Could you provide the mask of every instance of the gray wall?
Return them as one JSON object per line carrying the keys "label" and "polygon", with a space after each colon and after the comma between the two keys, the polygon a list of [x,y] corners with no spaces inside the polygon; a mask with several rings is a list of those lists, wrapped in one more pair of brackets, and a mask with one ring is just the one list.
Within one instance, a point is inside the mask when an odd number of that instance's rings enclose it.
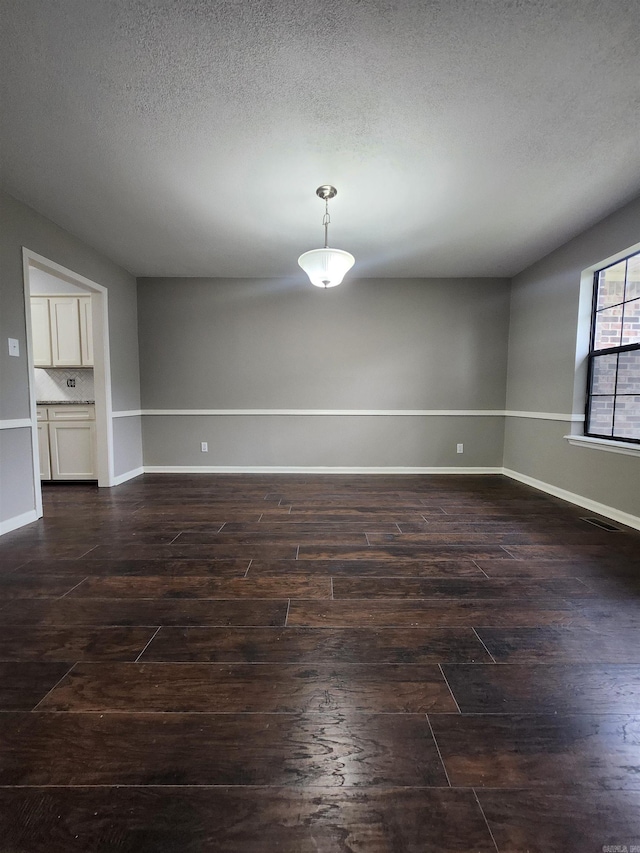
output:
{"label": "gray wall", "polygon": [[[456,410],[504,410],[508,319],[508,281],[499,279],[402,280],[352,280],[326,293],[302,282],[294,286],[274,280],[210,279],[139,279],[138,288],[142,409],[170,409]],[[144,416],[145,465],[265,466],[500,466],[502,460],[503,418],[419,417],[257,416],[249,413],[241,416]],[[200,453],[199,442],[210,441],[209,454]],[[465,442],[465,454],[455,454],[455,443]]]}
{"label": "gray wall", "polygon": [[[640,198],[580,235],[517,276],[512,283],[507,394],[507,410],[571,413],[573,405],[581,271],[640,242]],[[562,436],[571,432],[569,423],[509,418],[506,425],[504,467],[636,516],[640,516],[640,457],[622,456],[596,449],[571,446]],[[584,376],[583,366],[578,365],[580,375]]]}
{"label": "gray wall", "polygon": [[31,432],[31,428],[19,428],[15,429],[0,429],[0,522],[28,513],[34,509],[34,503]]}
{"label": "gray wall", "polygon": [[114,462],[114,473],[116,477],[134,471],[142,466],[143,458],[141,417],[139,415],[132,417],[113,418],[113,436],[114,444],[118,449]]}
{"label": "gray wall", "polygon": [[[139,381],[135,279],[128,273],[47,219],[8,195],[0,192],[0,420],[29,418],[28,378],[22,260],[23,246],[108,288],[112,391],[112,402],[114,410],[139,409]],[[25,483],[32,482],[32,461],[29,443],[22,440],[17,451],[13,446],[18,440],[5,437],[0,446],[0,522],[32,509],[35,504],[31,486],[29,499],[25,501]],[[20,340],[20,358],[9,357],[6,342],[8,336]],[[120,458],[123,452],[130,458],[130,447],[123,448],[116,439],[114,450],[116,471],[121,471]],[[16,505],[16,495],[21,495],[19,511]]]}

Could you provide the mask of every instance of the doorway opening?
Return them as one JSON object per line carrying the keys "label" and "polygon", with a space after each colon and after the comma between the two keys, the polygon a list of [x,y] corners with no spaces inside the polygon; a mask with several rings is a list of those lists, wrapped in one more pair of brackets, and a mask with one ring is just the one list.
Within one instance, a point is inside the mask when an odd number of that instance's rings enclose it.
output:
{"label": "doorway opening", "polygon": [[[64,323],[64,313],[72,307],[78,312],[78,322],[82,329],[80,341],[80,360],[76,369],[67,372],[76,374],[66,379],[67,401],[88,402],[80,400],[81,395],[93,393],[94,405],[90,413],[95,415],[95,478],[100,488],[114,485],[112,413],[108,323],[108,293],[106,288],[23,247],[23,269],[29,390],[35,505],[38,518],[42,516],[41,466],[48,464],[38,440],[38,391],[43,395],[45,389],[63,381],[65,377],[62,370],[57,370],[53,376],[44,375],[45,371],[41,369],[36,382],[37,360],[34,355],[32,296],[38,296],[33,306],[36,324],[39,320],[38,313],[42,310],[41,299],[50,300],[45,308],[47,318],[56,307]],[[52,434],[60,439],[60,448],[72,447],[73,435],[62,431],[65,421],[64,408],[52,405],[51,416],[61,418],[60,423],[51,426]],[[74,415],[79,415],[80,407],[73,406]],[[56,337],[56,329],[52,326],[52,337]],[[59,479],[74,479],[63,475]],[[79,378],[81,386],[75,390]],[[93,425],[90,433],[93,441]]]}

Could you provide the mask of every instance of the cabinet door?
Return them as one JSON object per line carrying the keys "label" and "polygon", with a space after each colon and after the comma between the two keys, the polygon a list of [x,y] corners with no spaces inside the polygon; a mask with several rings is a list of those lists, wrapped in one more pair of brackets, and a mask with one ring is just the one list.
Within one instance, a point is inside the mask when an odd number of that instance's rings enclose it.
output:
{"label": "cabinet door", "polygon": [[49,299],[45,297],[32,297],[30,301],[31,309],[32,337],[32,341],[34,361],[34,366],[39,367],[52,367],[52,353],[49,308]]}
{"label": "cabinet door", "polygon": [[38,435],[39,458],[40,476],[41,480],[51,480],[51,475],[50,456],[49,441],[48,424],[44,423],[40,423],[37,427]]}
{"label": "cabinet door", "polygon": [[52,351],[52,362],[54,366],[82,366],[80,339],[79,297],[50,297],[50,304]]}
{"label": "cabinet door", "polygon": [[94,366],[93,347],[92,305],[90,296],[79,297],[80,325],[81,354],[83,366]]}
{"label": "cabinet door", "polygon": [[49,424],[49,436],[52,479],[57,480],[73,480],[96,479],[95,464],[95,424],[91,422],[59,422]]}

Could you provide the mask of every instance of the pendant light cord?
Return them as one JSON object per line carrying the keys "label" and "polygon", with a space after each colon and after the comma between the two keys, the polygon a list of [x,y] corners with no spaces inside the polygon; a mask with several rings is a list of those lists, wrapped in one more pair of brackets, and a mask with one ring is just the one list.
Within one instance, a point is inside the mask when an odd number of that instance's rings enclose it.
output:
{"label": "pendant light cord", "polygon": [[324,248],[328,248],[328,228],[330,221],[330,217],[328,209],[328,197],[325,200],[325,213],[323,217],[323,224],[325,232],[325,239]]}

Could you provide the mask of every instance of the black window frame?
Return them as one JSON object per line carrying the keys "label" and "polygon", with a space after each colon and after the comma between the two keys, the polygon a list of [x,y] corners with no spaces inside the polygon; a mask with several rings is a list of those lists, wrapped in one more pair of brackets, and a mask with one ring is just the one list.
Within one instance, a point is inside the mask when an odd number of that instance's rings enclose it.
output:
{"label": "black window frame", "polygon": [[[640,445],[640,438],[604,434],[591,431],[590,424],[591,402],[594,396],[613,396],[612,434],[615,432],[615,405],[617,397],[618,363],[616,365],[616,377],[613,395],[593,395],[592,390],[594,363],[598,357],[616,355],[627,352],[640,351],[640,341],[630,344],[603,348],[598,350],[594,350],[596,331],[599,281],[601,273],[623,262],[628,263],[630,259],[640,256],[640,251],[636,251],[594,271],[591,321],[590,342],[589,346],[586,397],[585,406],[585,436],[634,445]],[[628,301],[623,298],[626,294],[626,272],[625,275],[625,289],[622,302],[607,307],[614,307],[619,304],[624,306]],[[640,396],[640,394],[634,394],[628,396]]]}

